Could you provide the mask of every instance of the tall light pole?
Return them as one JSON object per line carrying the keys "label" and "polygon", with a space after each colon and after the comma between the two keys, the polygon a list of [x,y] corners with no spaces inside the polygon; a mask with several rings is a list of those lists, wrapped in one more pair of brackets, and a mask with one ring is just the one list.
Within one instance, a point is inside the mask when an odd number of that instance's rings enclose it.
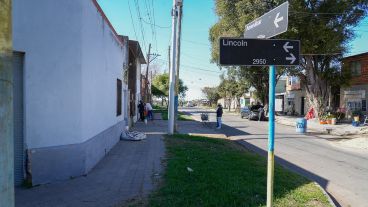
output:
{"label": "tall light pole", "polygon": [[182,1],[182,2],[178,3],[178,20],[176,41],[177,42],[176,47],[176,79],[175,98],[175,111],[174,128],[176,132],[177,130],[178,110],[179,104],[179,79],[180,59],[181,33],[182,17],[183,0]]}
{"label": "tall light pole", "polygon": [[13,207],[14,205],[14,177],[13,132],[13,80],[12,57],[12,23],[11,19],[12,13],[12,0],[0,0],[0,73],[0,95],[1,93],[0,102],[0,206]]}

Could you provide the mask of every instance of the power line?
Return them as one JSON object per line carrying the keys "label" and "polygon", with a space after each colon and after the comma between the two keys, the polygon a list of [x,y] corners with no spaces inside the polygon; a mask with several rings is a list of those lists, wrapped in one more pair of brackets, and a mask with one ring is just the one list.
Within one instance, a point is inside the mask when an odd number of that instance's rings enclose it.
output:
{"label": "power line", "polygon": [[146,42],[145,40],[144,29],[142,22],[141,12],[140,11],[139,2],[136,1],[138,0],[134,0],[137,13],[139,21],[140,28],[142,36],[143,44],[145,51],[147,51]]}
{"label": "power line", "polygon": [[152,42],[154,42],[155,36],[155,27],[152,25],[153,23],[151,11],[150,3],[147,3],[147,0],[145,0],[144,3],[145,5],[148,18],[148,19],[151,24],[150,23],[152,34]]}
{"label": "power line", "polygon": [[[182,66],[198,70],[209,72],[217,73],[221,73],[223,72],[211,70],[203,68],[190,65],[182,64],[180,65]],[[168,61],[161,59],[157,59],[161,61],[167,62]]]}
{"label": "power line", "polygon": [[[303,14],[314,15],[343,15],[348,13],[344,12],[346,13],[334,12],[310,12],[294,11],[290,11],[289,9],[289,13]],[[354,14],[360,14],[364,15],[364,12],[352,12],[354,13],[349,13],[349,15]]]}
{"label": "power line", "polygon": [[210,47],[210,45],[205,43],[195,41],[189,40],[187,40],[183,39],[183,41],[197,45],[199,44],[200,45],[206,46]]}
{"label": "power line", "polygon": [[153,26],[156,27],[163,29],[168,29],[172,27],[170,26],[162,26],[150,23],[143,19],[141,20],[145,23]]}
{"label": "power line", "polygon": [[131,19],[134,32],[136,40],[138,40],[138,38],[135,27],[133,18],[130,5],[130,0],[128,0],[128,6],[130,14]]}
{"label": "power line", "polygon": [[[157,25],[156,24],[155,12],[154,5],[154,0],[151,0],[151,4],[153,17],[153,25]],[[156,53],[158,53],[158,48],[157,35],[157,31],[155,26],[154,26],[155,30],[155,39],[156,49]]]}

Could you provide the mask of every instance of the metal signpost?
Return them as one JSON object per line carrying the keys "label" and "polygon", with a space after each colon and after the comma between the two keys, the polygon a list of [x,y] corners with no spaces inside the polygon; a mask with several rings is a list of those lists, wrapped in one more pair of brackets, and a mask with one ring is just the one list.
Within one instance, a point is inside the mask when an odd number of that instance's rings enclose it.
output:
{"label": "metal signpost", "polygon": [[294,66],[299,65],[300,41],[294,40],[267,40],[267,38],[273,37],[286,31],[288,26],[288,2],[284,2],[284,3],[260,17],[249,23],[245,27],[244,37],[249,39],[233,38],[220,38],[220,65],[228,66],[232,65],[255,66],[269,66],[269,125],[268,148],[267,184],[267,207],[271,207],[273,204],[273,192],[274,170],[274,144],[275,122],[275,107],[276,65],[283,66]]}
{"label": "metal signpost", "polygon": [[245,26],[244,37],[247,38],[260,38],[264,39],[266,38],[270,38],[279,34],[283,33],[287,31],[288,23],[288,8],[289,4],[287,1],[282,4],[260,17],[254,20]]}

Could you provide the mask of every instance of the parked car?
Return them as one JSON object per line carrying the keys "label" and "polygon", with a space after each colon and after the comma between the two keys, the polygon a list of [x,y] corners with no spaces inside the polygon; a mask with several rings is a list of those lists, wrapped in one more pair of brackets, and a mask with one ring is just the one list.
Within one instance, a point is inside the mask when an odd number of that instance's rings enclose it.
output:
{"label": "parked car", "polygon": [[249,117],[250,111],[248,107],[246,106],[242,108],[241,111],[241,118],[245,118],[248,119]]}
{"label": "parked car", "polygon": [[[259,119],[260,112],[261,108],[257,109],[259,110],[251,110],[249,116],[249,120],[251,120],[258,121]],[[268,121],[268,118],[265,116],[264,109],[261,115],[261,119],[259,120],[264,121]]]}

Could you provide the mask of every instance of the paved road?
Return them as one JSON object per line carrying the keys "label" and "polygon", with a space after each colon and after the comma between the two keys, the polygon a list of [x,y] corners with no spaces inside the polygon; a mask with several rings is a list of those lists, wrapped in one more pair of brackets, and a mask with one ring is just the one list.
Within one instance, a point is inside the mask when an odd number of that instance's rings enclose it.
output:
{"label": "paved road", "polygon": [[[313,134],[302,135],[295,133],[295,128],[276,124],[276,130],[275,153],[277,157],[276,162],[304,175],[309,178],[318,182],[331,196],[333,200],[338,202],[337,206],[344,206],[361,207],[368,206],[368,152],[361,150],[354,150],[343,148],[335,144],[332,137],[312,135]],[[223,118],[224,126],[220,131],[225,134],[231,139],[238,140],[246,147],[259,153],[266,155],[267,146],[268,126],[267,122],[260,122],[241,119],[238,115],[225,113]],[[198,117],[202,109],[190,108],[192,109],[182,109]],[[210,114],[210,121],[215,121],[215,113]]]}

